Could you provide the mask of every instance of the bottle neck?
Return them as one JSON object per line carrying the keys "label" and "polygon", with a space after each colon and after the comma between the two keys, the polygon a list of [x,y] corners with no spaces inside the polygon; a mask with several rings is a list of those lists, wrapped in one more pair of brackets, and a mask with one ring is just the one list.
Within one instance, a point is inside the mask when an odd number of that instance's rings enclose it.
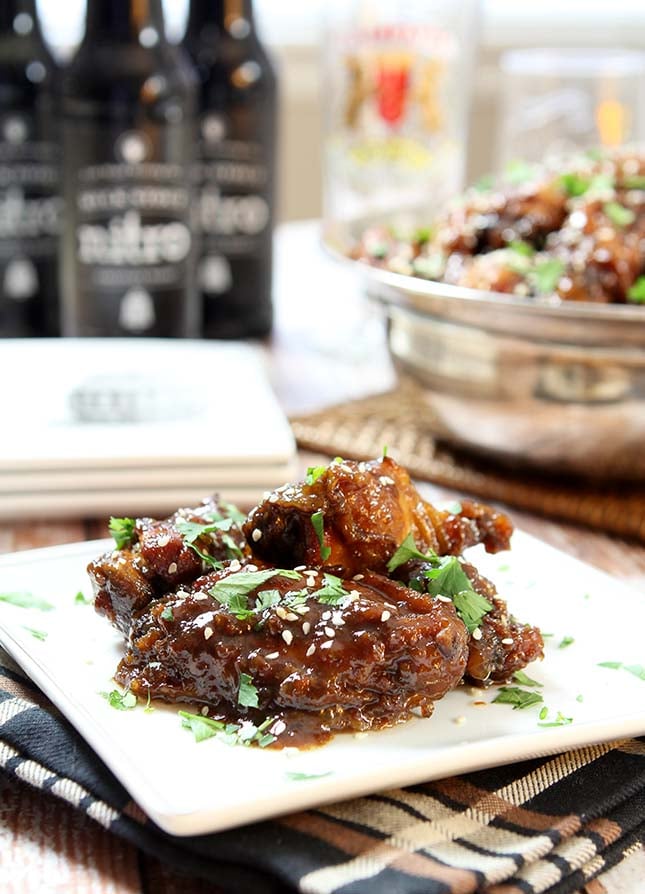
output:
{"label": "bottle neck", "polygon": [[253,29],[253,17],[252,0],[190,0],[190,5],[187,29],[187,33],[196,34],[206,26],[216,26],[220,32],[226,32],[237,38],[248,36]]}
{"label": "bottle neck", "polygon": [[166,40],[161,0],[88,0],[87,5],[85,39],[107,42],[113,41],[138,43],[145,47],[152,47]]}
{"label": "bottle neck", "polygon": [[27,37],[40,36],[39,26],[35,0],[0,0],[0,35],[4,37],[8,36]]}

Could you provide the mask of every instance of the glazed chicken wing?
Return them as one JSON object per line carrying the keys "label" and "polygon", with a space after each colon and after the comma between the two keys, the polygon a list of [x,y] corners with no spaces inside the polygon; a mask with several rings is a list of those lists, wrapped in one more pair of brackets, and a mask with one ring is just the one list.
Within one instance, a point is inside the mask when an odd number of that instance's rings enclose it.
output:
{"label": "glazed chicken wing", "polygon": [[327,468],[311,470],[305,482],[278,488],[251,512],[243,530],[254,554],[266,562],[285,567],[294,567],[301,564],[325,568],[346,578],[366,569],[384,572],[392,555],[410,533],[420,551],[432,550],[441,555],[461,553],[466,547],[482,542],[491,553],[508,547],[512,526],[507,517],[488,507],[465,500],[458,515],[438,509],[422,499],[405,470],[389,457],[369,462],[334,461]]}
{"label": "glazed chicken wing", "polygon": [[[136,694],[204,704],[230,719],[275,717],[281,732],[281,745],[325,740],[332,731],[376,728],[409,718],[412,711],[429,717],[434,702],[459,683],[464,673],[468,653],[466,632],[453,607],[374,573],[360,581],[345,582],[315,570],[258,569],[249,564],[241,569],[216,571],[200,579],[190,589],[161,599],[134,615],[129,650],[117,669],[116,680]],[[241,687],[254,693],[251,699],[240,697]]]}
{"label": "glazed chicken wing", "polygon": [[[94,591],[96,612],[105,616],[122,632],[127,633],[133,612],[142,609],[152,600],[182,585],[193,581],[204,573],[210,561],[221,561],[244,556],[248,551],[239,525],[231,516],[230,507],[221,503],[216,499],[208,499],[202,506],[191,509],[180,509],[166,520],[140,519],[133,523],[131,540],[122,548],[106,553],[87,567]],[[187,523],[192,523],[191,535],[197,534],[200,526],[206,527],[191,546],[181,528]],[[215,522],[220,526],[210,528],[210,524]]]}

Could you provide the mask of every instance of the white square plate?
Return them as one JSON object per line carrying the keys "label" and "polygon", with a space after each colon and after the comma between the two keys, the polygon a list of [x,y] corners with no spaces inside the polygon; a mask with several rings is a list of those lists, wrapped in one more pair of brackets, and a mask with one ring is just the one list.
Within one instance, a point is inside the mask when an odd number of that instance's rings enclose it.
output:
{"label": "white square plate", "polygon": [[[0,601],[0,642],[51,699],[97,752],[148,815],[165,830],[176,835],[200,834],[375,791],[538,756],[597,741],[645,733],[645,681],[627,670],[598,667],[600,662],[613,661],[633,666],[643,661],[642,637],[645,626],[645,598],[602,573],[526,535],[515,533],[512,553],[488,557],[479,546],[472,557],[483,573],[495,580],[514,614],[548,632],[545,662],[528,667],[528,674],[544,684],[539,691],[549,709],[546,723],[554,720],[559,712],[573,721],[565,726],[539,726],[540,705],[519,711],[506,704],[490,704],[497,691],[493,687],[476,696],[464,687],[438,702],[434,716],[366,735],[340,735],[324,747],[306,751],[276,751],[227,745],[214,738],[198,743],[181,725],[176,706],[155,705],[155,711],[145,712],[142,704],[129,711],[115,711],[99,693],[113,688],[112,676],[123,649],[121,637],[89,607],[74,602],[78,590],[91,594],[85,564],[106,548],[106,542],[82,543],[0,557],[0,593],[28,591],[54,605],[54,611],[25,609]],[[46,633],[44,641],[34,637],[27,627]],[[567,636],[575,640],[564,648],[560,645]]]}

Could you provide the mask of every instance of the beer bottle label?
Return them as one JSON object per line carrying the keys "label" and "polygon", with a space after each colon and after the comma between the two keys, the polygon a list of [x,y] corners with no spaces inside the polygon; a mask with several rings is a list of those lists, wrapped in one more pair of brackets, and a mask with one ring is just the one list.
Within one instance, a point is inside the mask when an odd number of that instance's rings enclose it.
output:
{"label": "beer bottle label", "polygon": [[62,199],[60,195],[59,159],[58,146],[38,139],[34,116],[21,110],[5,110],[0,116],[0,334],[31,335],[38,333],[54,334],[56,327],[56,275],[58,240],[62,219]]}
{"label": "beer bottle label", "polygon": [[68,223],[74,239],[74,298],[66,329],[80,335],[123,335],[178,336],[195,334],[195,297],[190,290],[193,241],[190,225],[190,188],[184,143],[186,136],[185,126],[154,125],[122,130],[89,122],[66,122],[65,142],[68,166],[68,195],[73,198]]}
{"label": "beer bottle label", "polygon": [[[198,228],[201,238],[201,252],[197,277],[198,286],[207,297],[227,294],[240,279],[236,271],[240,265],[270,263],[267,241],[270,237],[271,215],[271,175],[265,147],[262,143],[251,140],[237,140],[229,138],[224,117],[216,112],[210,112],[202,117],[200,140],[200,162],[197,167],[197,181],[199,189],[199,213]],[[262,271],[258,271],[257,280],[261,283],[263,278]]]}

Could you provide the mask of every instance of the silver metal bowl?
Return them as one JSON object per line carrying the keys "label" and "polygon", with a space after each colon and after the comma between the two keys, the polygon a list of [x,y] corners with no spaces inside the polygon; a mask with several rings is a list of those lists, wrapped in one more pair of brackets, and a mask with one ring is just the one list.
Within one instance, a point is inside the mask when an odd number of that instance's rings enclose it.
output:
{"label": "silver metal bowl", "polygon": [[400,375],[417,384],[420,406],[433,433],[447,442],[509,463],[604,479],[645,480],[645,307],[570,303],[548,304],[512,296],[446,285],[356,264],[360,268],[369,295],[382,305],[387,315],[389,348]]}

